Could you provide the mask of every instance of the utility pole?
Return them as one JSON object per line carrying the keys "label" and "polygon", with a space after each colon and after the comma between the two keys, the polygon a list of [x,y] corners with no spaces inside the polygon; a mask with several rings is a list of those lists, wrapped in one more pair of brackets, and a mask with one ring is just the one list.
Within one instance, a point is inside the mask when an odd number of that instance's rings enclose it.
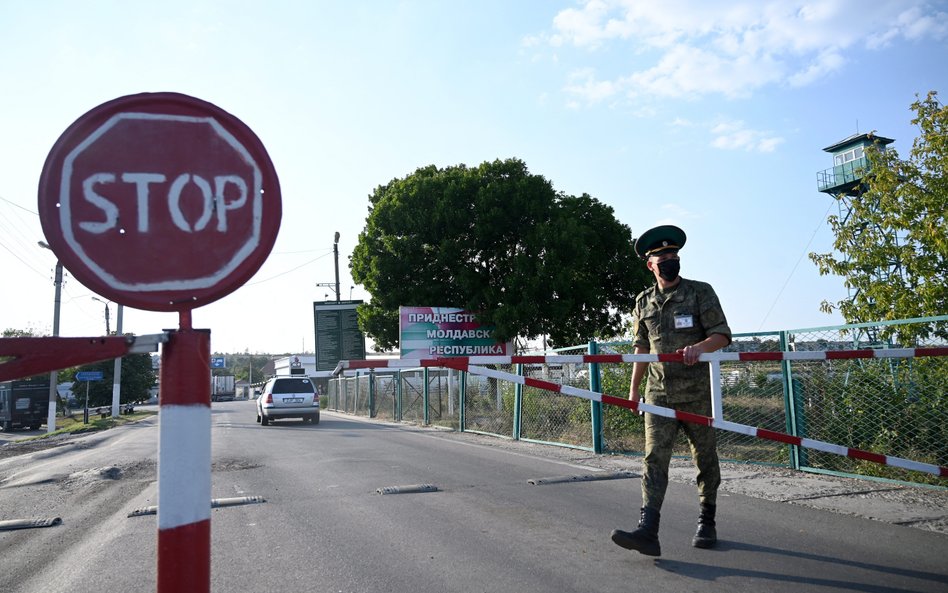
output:
{"label": "utility pole", "polygon": [[[121,369],[122,357],[114,359],[113,380],[112,405],[112,418],[118,418],[120,415],[120,397]],[[122,335],[123,313],[123,305],[118,303],[117,308],[116,335]],[[108,316],[105,318],[108,320]]]}
{"label": "utility pole", "polygon": [[[334,236],[334,243],[333,248],[335,272],[335,283],[326,283],[320,282],[315,284],[318,287],[326,287],[334,290],[336,298],[336,302],[341,302],[341,292],[339,270],[339,254],[338,245],[340,237],[340,233],[337,231]],[[327,293],[324,297],[328,297]],[[350,299],[351,297],[351,290],[350,292]]]}
{"label": "utility pole", "polygon": [[339,263],[339,259],[338,244],[340,237],[339,231],[335,232],[334,248],[335,270],[335,283],[336,301],[340,302],[341,299],[340,294]]}
{"label": "utility pole", "polygon": [[[47,424],[47,432],[52,434],[56,429],[56,417],[58,393],[58,371],[55,370],[50,372],[50,381]],[[55,278],[54,282],[55,288],[53,330],[53,337],[58,337],[59,333],[61,301],[61,291],[63,275],[63,267],[60,261],[57,260],[55,271]]]}
{"label": "utility pole", "polygon": [[[113,376],[113,385],[112,396],[111,415],[114,419],[120,416],[120,394],[121,372],[121,365],[122,357],[114,359]],[[105,310],[106,336],[111,335],[110,322],[110,313],[107,301],[94,296],[91,298],[104,304]],[[123,315],[123,305],[117,303],[116,335],[122,335]]]}
{"label": "utility pole", "polygon": [[103,303],[104,307],[104,313],[106,328],[106,336],[109,336],[111,334],[110,327],[110,313],[108,305],[108,302],[95,296],[90,297],[97,302]]}

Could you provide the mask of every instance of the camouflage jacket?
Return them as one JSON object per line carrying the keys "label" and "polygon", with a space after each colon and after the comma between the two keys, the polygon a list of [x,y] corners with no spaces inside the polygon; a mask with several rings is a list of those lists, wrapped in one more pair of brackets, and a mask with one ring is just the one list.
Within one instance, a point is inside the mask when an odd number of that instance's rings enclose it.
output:
{"label": "camouflage jacket", "polygon": [[[731,339],[731,332],[716,294],[711,286],[706,283],[682,278],[674,290],[664,293],[655,285],[637,295],[634,313],[633,333],[635,346],[654,354],[671,353],[686,346],[698,343],[717,332]],[[652,404],[659,398],[669,403],[696,401],[710,397],[710,378],[708,364],[703,363],[687,366],[682,363],[665,363],[655,362],[648,365],[646,400]]]}

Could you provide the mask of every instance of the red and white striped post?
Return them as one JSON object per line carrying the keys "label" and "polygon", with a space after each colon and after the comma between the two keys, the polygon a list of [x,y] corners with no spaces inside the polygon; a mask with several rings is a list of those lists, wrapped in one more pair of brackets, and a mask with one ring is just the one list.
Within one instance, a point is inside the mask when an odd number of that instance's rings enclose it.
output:
{"label": "red and white striped post", "polygon": [[210,589],[211,442],[210,437],[210,330],[194,330],[191,326],[191,312],[180,311],[180,329],[170,333],[161,355],[160,425],[158,465],[158,518],[157,593],[208,593]]}
{"label": "red and white striped post", "polygon": [[[149,311],[180,312],[178,331],[172,331],[162,353],[158,480],[158,590],[161,593],[208,592],[210,587],[210,330],[193,330],[190,311],[224,297],[240,287],[264,264],[277,238],[282,216],[279,177],[259,137],[237,117],[211,103],[179,93],[159,92],[123,96],[94,107],[65,130],[51,149],[40,177],[38,205],[43,229],[50,247],[72,276],[101,296],[119,304]],[[116,183],[115,204],[103,198],[93,203],[83,197],[94,191],[93,186]],[[101,219],[104,199],[111,209],[106,221],[90,231],[87,221]],[[62,358],[50,369],[69,366]],[[123,198],[137,192],[138,201]],[[215,224],[206,224],[214,211]],[[169,191],[163,181],[174,180]]]}

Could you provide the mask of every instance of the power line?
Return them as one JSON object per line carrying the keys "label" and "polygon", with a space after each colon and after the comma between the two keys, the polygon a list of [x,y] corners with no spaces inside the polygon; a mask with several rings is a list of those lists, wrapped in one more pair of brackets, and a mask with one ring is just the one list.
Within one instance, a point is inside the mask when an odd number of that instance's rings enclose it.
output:
{"label": "power line", "polygon": [[38,212],[35,212],[17,203],[5,198],[2,196],[0,196],[0,200],[8,203],[14,206],[39,217]]}
{"label": "power line", "polygon": [[272,252],[271,256],[272,255],[280,255],[299,254],[306,253],[323,252],[327,252],[323,255],[328,255],[329,252],[332,252],[332,249],[309,249],[311,250],[292,251],[288,251]]}
{"label": "power line", "polygon": [[39,257],[39,251],[36,247],[35,240],[30,238],[27,234],[29,229],[35,225],[38,214],[10,200],[0,196],[0,201],[15,207],[32,215],[31,220],[26,220],[21,214],[14,210],[5,211],[0,209],[0,245],[14,257],[33,271],[41,276],[46,276],[34,266]]}
{"label": "power line", "polygon": [[261,284],[288,274],[313,263],[331,254],[331,252],[320,256],[316,258],[298,266],[286,271],[265,279],[254,282],[247,283],[245,286],[251,286]]}
{"label": "power line", "polygon": [[807,253],[816,235],[823,225],[832,207],[835,202],[831,201],[829,206],[814,231],[801,254],[780,290],[778,292],[772,304],[763,318],[757,330],[761,331],[764,324],[775,307],[785,289],[789,284],[792,277],[803,258]]}

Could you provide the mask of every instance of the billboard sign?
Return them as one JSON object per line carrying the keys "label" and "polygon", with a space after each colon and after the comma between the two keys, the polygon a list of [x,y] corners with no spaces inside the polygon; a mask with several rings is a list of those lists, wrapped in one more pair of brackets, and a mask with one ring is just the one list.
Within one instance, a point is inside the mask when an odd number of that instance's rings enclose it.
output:
{"label": "billboard sign", "polygon": [[399,307],[400,331],[400,346],[401,358],[427,358],[451,356],[513,356],[513,343],[498,342],[494,336],[494,327],[482,325],[477,321],[475,314],[459,308],[435,307],[403,307]]}
{"label": "billboard sign", "polygon": [[333,371],[340,360],[365,360],[365,339],[358,326],[356,309],[362,300],[353,301],[338,301],[314,302],[315,343],[316,371]]}

